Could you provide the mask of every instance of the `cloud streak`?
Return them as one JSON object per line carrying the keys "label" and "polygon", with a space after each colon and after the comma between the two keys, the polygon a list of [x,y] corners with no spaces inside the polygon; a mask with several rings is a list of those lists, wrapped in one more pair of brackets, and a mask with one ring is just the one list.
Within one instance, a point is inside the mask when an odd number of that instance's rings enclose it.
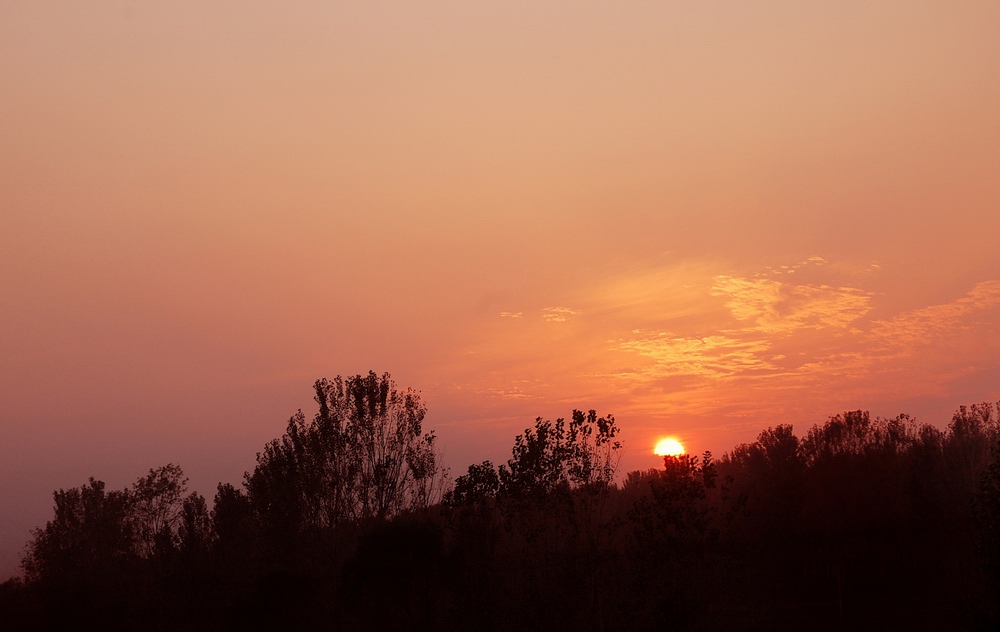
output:
{"label": "cloud streak", "polygon": [[771,347],[767,340],[742,340],[722,335],[699,337],[679,337],[666,332],[642,334],[639,338],[622,341],[617,345],[616,350],[634,353],[653,361],[653,365],[642,374],[652,377],[681,376],[692,376],[721,379],[749,372],[773,369],[773,365],[762,358]]}
{"label": "cloud streak", "polygon": [[565,322],[575,316],[577,316],[582,312],[565,307],[548,307],[543,309],[542,310],[542,318],[548,322]]}
{"label": "cloud streak", "polygon": [[903,313],[886,320],[878,320],[873,323],[871,334],[874,339],[880,340],[893,347],[913,348],[932,343],[936,340],[952,335],[957,331],[967,329],[969,325],[969,318],[979,312],[1000,305],[1000,281],[991,280],[978,283],[964,296],[949,303],[933,305]]}
{"label": "cloud streak", "polygon": [[[618,402],[618,410],[633,410],[645,415],[722,415],[735,418],[803,407],[858,397],[854,405],[864,405],[863,397],[918,397],[932,389],[940,390],[942,380],[955,379],[996,364],[996,344],[976,341],[985,323],[995,322],[1000,304],[1000,280],[982,281],[956,300],[886,315],[885,295],[863,286],[879,269],[870,263],[853,269],[814,256],[798,263],[745,274],[719,274],[706,265],[649,271],[560,297],[558,306],[537,308],[540,319],[519,319],[517,328],[497,327],[483,333],[475,352],[485,376],[477,384],[476,393],[501,400],[579,401],[583,399]],[[957,343],[964,344],[961,359],[951,352]],[[551,324],[572,322],[574,327],[551,329]],[[507,322],[519,313],[505,312]]]}
{"label": "cloud streak", "polygon": [[725,297],[725,305],[736,320],[753,322],[752,326],[741,328],[745,331],[776,335],[788,334],[800,329],[843,328],[870,312],[872,294],[856,288],[821,285],[797,284],[764,278],[740,278],[728,276],[716,276],[710,295]]}

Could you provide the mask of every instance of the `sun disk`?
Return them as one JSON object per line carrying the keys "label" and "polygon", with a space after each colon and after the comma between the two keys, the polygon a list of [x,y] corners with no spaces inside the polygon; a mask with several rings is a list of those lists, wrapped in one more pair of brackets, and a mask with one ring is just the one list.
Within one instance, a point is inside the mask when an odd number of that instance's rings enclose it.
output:
{"label": "sun disk", "polygon": [[667,438],[659,441],[654,448],[654,454],[658,456],[679,456],[684,454],[685,452],[684,446],[678,441],[672,438]]}

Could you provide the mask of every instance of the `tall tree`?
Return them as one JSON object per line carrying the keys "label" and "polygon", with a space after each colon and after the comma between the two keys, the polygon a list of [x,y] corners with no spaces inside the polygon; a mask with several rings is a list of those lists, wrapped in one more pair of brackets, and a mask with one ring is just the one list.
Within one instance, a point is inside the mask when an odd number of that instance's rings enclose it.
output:
{"label": "tall tree", "polygon": [[308,424],[300,411],[290,419],[284,436],[270,442],[258,456],[255,471],[246,477],[246,486],[254,509],[266,525],[295,530],[330,527],[345,522],[362,522],[373,518],[384,519],[409,509],[425,507],[437,500],[443,474],[436,451],[434,432],[423,433],[422,423],[427,410],[417,392],[411,389],[399,390],[387,372],[380,376],[370,371],[366,376],[318,380],[314,385],[319,411]]}
{"label": "tall tree", "polygon": [[27,579],[31,581],[57,578],[70,581],[134,556],[136,537],[129,519],[131,499],[127,491],[106,491],[104,482],[90,478],[88,483],[78,488],[62,489],[54,492],[55,516],[44,528],[34,530],[22,562]]}
{"label": "tall tree", "polygon": [[174,464],[168,464],[159,468],[151,469],[147,475],[138,479],[133,486],[129,496],[131,502],[130,515],[140,554],[148,557],[165,548],[173,548],[177,543],[178,530],[181,525],[184,511],[184,496],[187,480],[180,467]]}
{"label": "tall tree", "polygon": [[524,497],[544,495],[561,488],[606,488],[613,480],[620,458],[619,450],[622,446],[617,438],[618,428],[612,415],[598,418],[594,409],[586,413],[575,409],[569,422],[562,418],[553,421],[536,418],[535,426],[516,436],[511,458],[499,468],[500,494],[509,497]]}

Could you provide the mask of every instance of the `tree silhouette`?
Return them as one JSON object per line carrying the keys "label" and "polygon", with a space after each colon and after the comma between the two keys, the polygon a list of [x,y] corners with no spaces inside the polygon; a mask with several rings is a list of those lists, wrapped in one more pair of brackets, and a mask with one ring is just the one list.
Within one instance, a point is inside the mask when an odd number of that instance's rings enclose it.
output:
{"label": "tree silhouette", "polygon": [[990,605],[984,615],[994,627],[1000,622],[1000,441],[993,446],[993,461],[986,470],[982,473],[974,500],[974,509],[977,522],[979,546],[985,578],[984,592],[986,596],[985,602]]}
{"label": "tree silhouette", "polygon": [[500,485],[500,481],[496,470],[491,461],[487,460],[479,464],[473,464],[469,466],[467,474],[460,476],[455,479],[453,488],[446,493],[444,499],[445,503],[449,505],[470,505],[484,502],[495,497]]}
{"label": "tree silhouette", "polygon": [[437,506],[441,479],[433,434],[423,431],[424,406],[413,391],[398,391],[387,376],[368,375],[315,382],[319,413],[310,421],[297,412],[283,435],[266,445],[243,488],[220,483],[211,510],[202,495],[187,492],[183,472],[173,464],[154,469],[126,489],[108,492],[101,480],[54,492],[54,517],[33,533],[24,555],[25,580],[0,583],[0,627],[18,629],[135,629],[272,628],[383,629],[404,625],[427,630],[884,629],[995,629],[1000,616],[1000,441],[996,405],[987,403],[960,408],[943,431],[903,415],[886,419],[858,410],[835,415],[798,438],[790,425],[774,425],[717,461],[710,455],[665,457],[661,468],[627,474],[619,487],[614,480],[620,446],[615,418],[574,410],[571,418],[536,422],[515,438],[509,459],[497,469],[488,461],[471,465]]}
{"label": "tree silhouette", "polygon": [[205,498],[197,493],[191,493],[182,501],[182,510],[178,532],[178,541],[181,552],[188,554],[198,554],[206,551],[211,542],[212,532],[211,516],[209,512]]}
{"label": "tree silhouette", "polygon": [[94,572],[131,559],[135,554],[137,538],[130,518],[131,498],[127,491],[106,492],[104,482],[90,478],[87,485],[54,492],[55,516],[44,528],[34,530],[21,564],[29,581],[63,581],[71,583]]}
{"label": "tree silhouette", "polygon": [[137,480],[128,496],[130,502],[129,513],[141,556],[148,557],[159,551],[172,549],[177,543],[176,539],[184,511],[184,497],[187,481],[180,467],[172,463],[156,469],[151,469],[147,475]]}
{"label": "tree silhouette", "polygon": [[422,424],[426,411],[418,393],[410,389],[399,391],[387,372],[380,377],[370,371],[367,376],[318,380],[314,385],[319,411],[310,424],[300,411],[290,419],[284,436],[269,443],[257,457],[257,467],[245,478],[251,504],[265,525],[290,532],[330,527],[347,522],[359,523],[372,519],[386,519],[402,511],[426,507],[436,500],[442,486],[442,473],[438,460],[433,432],[423,433]]}
{"label": "tree silhouette", "polygon": [[543,496],[558,489],[585,488],[604,488],[611,483],[618,466],[621,443],[617,438],[618,428],[612,415],[598,418],[594,409],[585,414],[575,409],[568,424],[562,417],[553,421],[536,418],[534,429],[529,428],[516,437],[511,459],[499,468],[500,493],[506,497],[519,498]]}

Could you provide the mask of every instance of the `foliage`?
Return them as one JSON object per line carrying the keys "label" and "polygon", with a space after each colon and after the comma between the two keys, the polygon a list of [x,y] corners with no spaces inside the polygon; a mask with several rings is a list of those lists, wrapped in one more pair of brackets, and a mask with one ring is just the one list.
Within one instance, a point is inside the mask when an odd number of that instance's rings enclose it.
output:
{"label": "foliage", "polygon": [[598,418],[594,409],[585,414],[575,409],[569,422],[560,417],[554,422],[537,417],[534,429],[529,428],[516,437],[511,459],[499,468],[499,494],[509,498],[540,497],[559,489],[567,490],[575,488],[592,489],[606,488],[612,481],[620,459],[621,442],[617,438],[618,428],[612,415]]}
{"label": "foliage", "polygon": [[121,564],[137,558],[148,558],[159,552],[172,549],[179,541],[179,530],[185,502],[196,503],[197,494],[183,500],[186,480],[179,466],[168,464],[137,480],[131,489],[107,492],[104,482],[91,478],[86,486],[54,492],[55,516],[44,528],[35,530],[22,564],[27,577],[34,579],[84,572],[110,564]]}
{"label": "foliage", "polygon": [[948,462],[956,471],[956,475],[970,485],[977,485],[980,473],[994,460],[991,450],[1000,437],[1000,403],[983,402],[969,406],[961,406],[954,415],[948,427],[949,441],[946,446],[949,456]]}
{"label": "foliage", "polygon": [[179,526],[177,532],[180,550],[185,553],[191,554],[204,552],[211,542],[212,530],[211,518],[205,498],[197,493],[192,493],[183,499]]}
{"label": "foliage", "polygon": [[992,448],[993,461],[981,474],[974,498],[974,510],[977,526],[979,551],[983,564],[985,582],[984,591],[989,608],[985,614],[991,621],[994,628],[1000,623],[1000,440]]}
{"label": "foliage", "polygon": [[177,544],[177,530],[180,525],[184,511],[184,497],[187,481],[180,467],[172,463],[154,470],[151,469],[147,475],[137,480],[129,494],[130,504],[130,518],[140,552],[144,557],[148,557],[159,549],[171,549]]}
{"label": "foliage", "polygon": [[221,542],[241,541],[249,537],[252,526],[252,509],[249,497],[240,489],[229,483],[219,483],[210,515],[211,525],[214,537]]}
{"label": "foliage", "polygon": [[445,494],[444,500],[446,504],[455,506],[476,504],[484,502],[495,497],[500,485],[500,481],[496,470],[491,461],[487,460],[479,464],[473,464],[469,466],[467,474],[460,476],[456,478],[452,489]]}
{"label": "foliage", "polygon": [[320,412],[308,423],[300,412],[282,436],[266,446],[244,488],[220,483],[211,508],[202,496],[187,492],[182,470],[172,464],[151,471],[126,490],[108,491],[100,480],[55,493],[54,518],[35,531],[24,558],[25,580],[0,584],[0,615],[8,628],[61,629],[70,626],[110,629],[298,628],[383,629],[403,625],[430,630],[582,629],[586,630],[725,629],[996,629],[1000,588],[1000,442],[995,404],[961,407],[942,430],[903,415],[886,419],[858,410],[835,415],[797,437],[790,425],[775,425],[716,461],[711,455],[666,457],[659,468],[626,474],[620,487],[613,480],[621,446],[614,417],[574,411],[571,420],[541,420],[515,438],[510,459],[499,468],[484,460],[456,479],[444,506],[435,506],[438,464],[433,435],[422,431],[424,408],[412,391],[399,393],[387,378],[370,375],[315,383]]}
{"label": "foliage", "polygon": [[134,555],[136,538],[130,518],[131,498],[128,491],[106,492],[104,482],[90,478],[87,485],[54,492],[55,516],[44,528],[34,530],[22,564],[28,581],[47,580],[60,577],[70,577],[128,559]]}
{"label": "foliage", "polygon": [[710,491],[716,488],[718,472],[710,452],[706,452],[701,458],[692,455],[664,456],[664,469],[651,472],[647,479],[652,497],[642,499],[634,508],[632,518],[641,524],[647,537],[669,548],[676,545],[677,540],[692,541],[693,536],[699,539],[707,535],[711,521],[711,510],[705,502]]}
{"label": "foliage", "polygon": [[314,385],[319,411],[310,424],[300,411],[290,419],[284,436],[270,442],[258,456],[255,471],[247,475],[245,484],[254,510],[264,524],[278,527],[285,533],[325,528],[348,522],[359,523],[375,518],[386,519],[403,511],[427,507],[438,498],[443,474],[438,461],[433,432],[423,433],[422,424],[426,411],[418,393],[410,389],[399,391],[387,372],[380,377],[371,371],[367,376],[318,380]]}

